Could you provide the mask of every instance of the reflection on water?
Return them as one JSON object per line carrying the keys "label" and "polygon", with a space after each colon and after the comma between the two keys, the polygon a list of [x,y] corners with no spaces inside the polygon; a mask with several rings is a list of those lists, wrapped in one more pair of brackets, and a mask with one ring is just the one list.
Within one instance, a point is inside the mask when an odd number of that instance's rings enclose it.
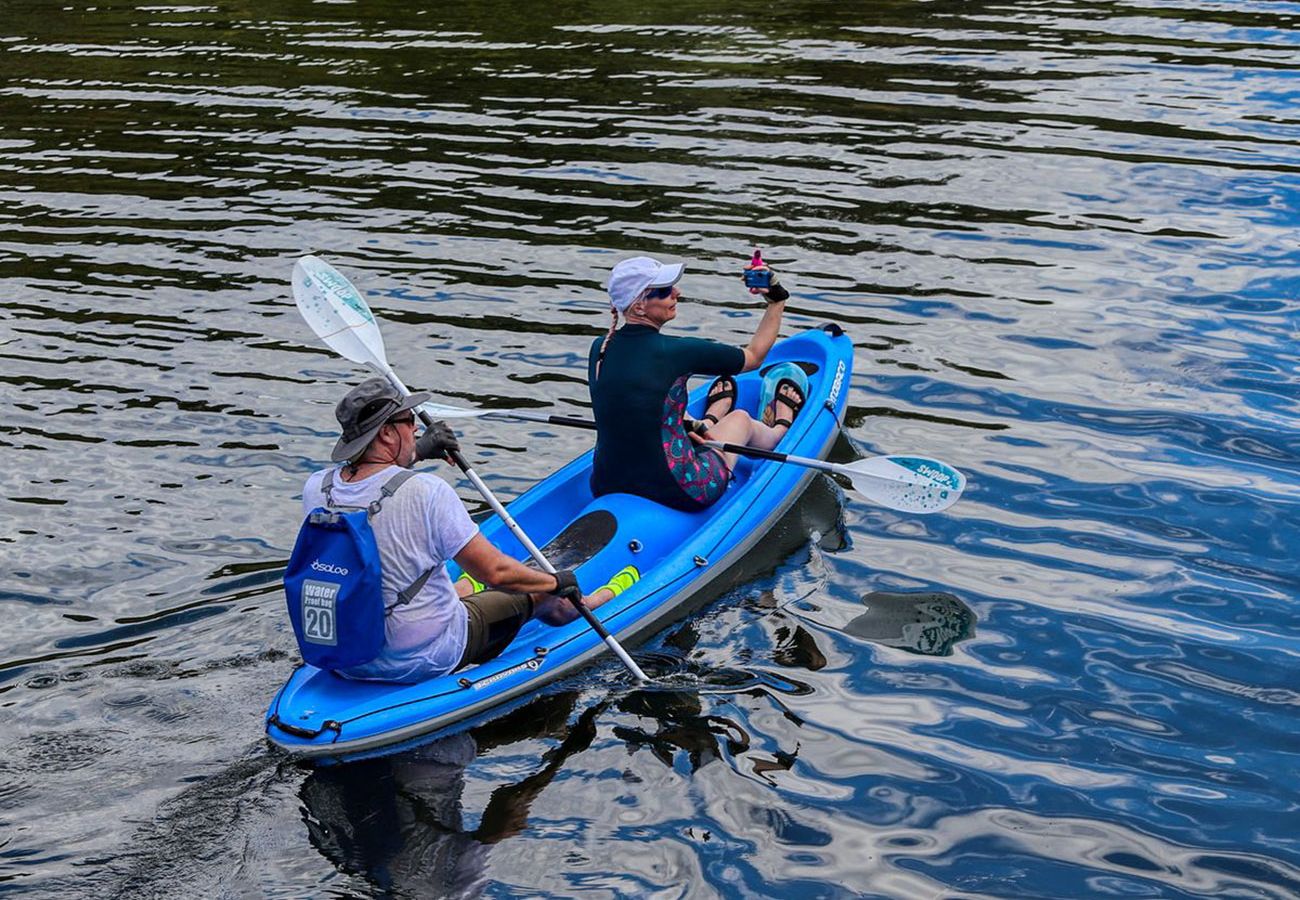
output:
{"label": "reflection on water", "polygon": [[314,771],[304,781],[300,795],[308,816],[306,820],[311,843],[340,869],[362,875],[381,890],[413,895],[424,889],[434,896],[461,896],[479,892],[484,885],[488,841],[465,827],[461,805],[465,768],[476,758],[476,746],[470,734],[456,735],[394,760],[385,759]]}
{"label": "reflection on water", "polygon": [[[504,895],[803,895],[1292,896],[1300,893],[1294,636],[1300,625],[1300,447],[1296,305],[1300,179],[1295,103],[1300,11],[1293,2],[1189,0],[831,4],[444,5],[294,0],[173,5],[9,0],[0,19],[0,446],[0,609],[7,625],[0,661],[0,885],[15,894],[366,896],[421,892],[415,880]],[[292,260],[315,251],[345,270],[380,316],[393,367],[446,402],[586,415],[585,347],[607,324],[602,278],[619,255],[641,251],[689,263],[675,332],[745,342],[759,313],[734,276],[757,245],[792,289],[788,331],[838,321],[856,346],[845,438],[836,458],[913,451],[958,465],[971,483],[949,514],[922,519],[871,506],[823,478],[748,562],[640,651],[662,683],[639,690],[604,662],[445,749],[313,773],[269,753],[259,719],[294,650],[277,582],[296,530],[297,491],[334,440],[333,402],[364,374],[320,346],[298,317],[287,287]],[[511,498],[590,446],[585,431],[467,420],[461,443],[494,490]]]}
{"label": "reflection on water", "polygon": [[849,634],[917,654],[939,656],[950,656],[955,643],[975,636],[975,614],[953,594],[941,593],[915,595],[898,593],[872,592],[861,599],[870,610],[860,615],[847,624],[844,629]]}
{"label": "reflection on water", "polygon": [[[530,807],[572,755],[588,748],[596,735],[595,722],[605,704],[587,707],[571,726],[564,724],[578,697],[572,693],[554,694],[528,706],[527,715],[510,714],[482,728],[441,738],[401,754],[311,770],[300,789],[312,845],[344,871],[362,874],[378,889],[417,896],[471,896],[481,891],[487,880],[486,866],[489,847],[520,833],[527,826]],[[463,804],[466,768],[482,753],[489,753],[499,740],[507,743],[560,731],[558,745],[542,754],[531,774],[494,790],[475,827],[466,826]]]}
{"label": "reflection on water", "polygon": [[615,734],[633,750],[645,748],[670,769],[676,767],[679,750],[683,753],[688,770],[693,772],[705,765],[722,757],[724,747],[727,754],[734,755],[744,752],[749,746],[748,734],[736,723],[725,717],[708,714],[705,702],[698,693],[687,691],[641,691],[629,695],[619,704],[622,710],[652,725],[654,731],[622,726],[615,728]]}

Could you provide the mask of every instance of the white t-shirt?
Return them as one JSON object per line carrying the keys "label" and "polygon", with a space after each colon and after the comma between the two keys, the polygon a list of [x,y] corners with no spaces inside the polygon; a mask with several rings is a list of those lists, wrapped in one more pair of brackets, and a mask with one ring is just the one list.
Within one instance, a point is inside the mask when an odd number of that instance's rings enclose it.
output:
{"label": "white t-shirt", "polygon": [[[385,618],[385,645],[379,657],[368,663],[337,672],[356,679],[414,682],[450,672],[462,658],[467,641],[467,611],[458,598],[446,570],[446,561],[458,554],[479,530],[455,492],[441,478],[422,472],[407,480],[397,492],[383,501],[381,511],[370,519],[382,565],[382,590],[385,607],[397,604],[397,594],[412,585],[426,570],[434,569],[418,594],[410,603],[398,606]],[[335,506],[365,506],[379,497],[383,485],[402,470],[393,465],[364,479],[347,483],[336,470],[331,497]],[[328,468],[310,475],[303,489],[304,518],[313,509],[327,504],[321,486]]]}

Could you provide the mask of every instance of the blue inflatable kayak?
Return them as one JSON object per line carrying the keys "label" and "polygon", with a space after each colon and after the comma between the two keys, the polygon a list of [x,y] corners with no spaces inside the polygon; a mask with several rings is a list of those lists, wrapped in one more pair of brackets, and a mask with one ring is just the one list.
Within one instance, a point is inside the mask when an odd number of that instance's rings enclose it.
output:
{"label": "blue inflatable kayak", "polygon": [[[816,473],[799,465],[741,459],[724,498],[702,513],[680,512],[632,495],[616,494],[593,498],[589,488],[590,451],[531,488],[507,509],[556,567],[574,567],[584,593],[593,591],[626,566],[636,566],[641,579],[594,612],[624,645],[646,638],[678,616],[688,601],[762,539]],[[413,685],[351,681],[305,664],[298,668],[270,702],[265,730],[272,743],[300,757],[334,757],[372,751],[452,728],[591,663],[606,649],[602,641],[581,618],[560,628],[530,621],[498,659]],[[738,375],[739,407],[755,411],[766,372],[785,362],[794,362],[808,375],[808,402],[777,449],[792,455],[824,459],[839,433],[852,368],[852,342],[838,327],[830,325],[778,342],[759,371]],[[480,526],[483,534],[505,552],[525,560],[528,554],[495,515]],[[687,414],[702,416],[707,383],[693,391]]]}

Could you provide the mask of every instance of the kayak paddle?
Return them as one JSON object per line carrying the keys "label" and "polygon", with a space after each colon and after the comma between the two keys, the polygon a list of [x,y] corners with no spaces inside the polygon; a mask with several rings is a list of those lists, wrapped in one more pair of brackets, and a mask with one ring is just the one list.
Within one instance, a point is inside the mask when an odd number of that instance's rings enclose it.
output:
{"label": "kayak paddle", "polygon": [[[331,348],[350,361],[367,366],[382,376],[404,397],[411,393],[389,365],[379,327],[365,300],[344,276],[327,263],[314,256],[303,256],[294,266],[292,281],[294,297],[300,312],[313,331]],[[541,568],[548,573],[555,574],[554,568],[458,451],[451,451],[452,459]],[[609,648],[639,681],[646,682],[650,679],[579,598],[570,598],[573,605]],[[426,427],[432,427],[434,419],[422,406],[417,412]]]}
{"label": "kayak paddle", "polygon": [[940,461],[928,458],[896,455],[871,457],[840,464],[741,445],[705,440],[705,445],[718,450],[750,457],[797,465],[845,476],[855,491],[882,505],[895,510],[921,514],[939,512],[953,505],[961,496],[967,481],[962,473]]}
{"label": "kayak paddle", "polygon": [[[960,498],[966,483],[965,475],[942,461],[923,457],[895,455],[871,457],[839,464],[736,444],[705,441],[705,445],[721,451],[749,457],[802,466],[841,475],[848,479],[853,490],[882,506],[900,511],[921,514],[939,512],[951,506]],[[490,417],[528,421],[594,430],[595,424],[589,420],[513,410],[485,410],[452,406],[431,401],[421,405],[421,409],[438,418]]]}

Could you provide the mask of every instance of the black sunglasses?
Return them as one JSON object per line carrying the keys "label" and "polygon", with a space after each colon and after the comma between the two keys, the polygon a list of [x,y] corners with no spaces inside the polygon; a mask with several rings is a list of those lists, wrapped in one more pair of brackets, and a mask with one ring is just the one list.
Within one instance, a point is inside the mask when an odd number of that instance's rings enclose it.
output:
{"label": "black sunglasses", "polygon": [[648,289],[644,297],[649,300],[659,300],[666,299],[671,296],[673,290],[673,286]]}
{"label": "black sunglasses", "polygon": [[395,425],[400,425],[413,424],[415,421],[415,414],[408,412],[406,415],[392,418],[388,420],[386,424]]}

